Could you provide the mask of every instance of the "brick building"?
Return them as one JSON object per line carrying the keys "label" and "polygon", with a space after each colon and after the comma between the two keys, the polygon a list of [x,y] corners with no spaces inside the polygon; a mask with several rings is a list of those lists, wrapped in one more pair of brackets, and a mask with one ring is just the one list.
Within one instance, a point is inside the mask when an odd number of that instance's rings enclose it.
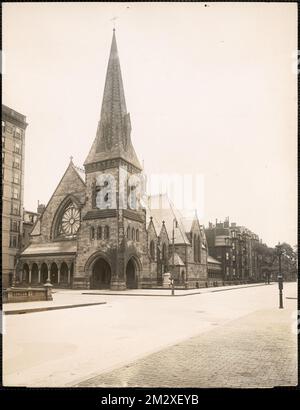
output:
{"label": "brick building", "polygon": [[[204,229],[200,224],[196,214],[193,219],[185,219],[174,207],[165,195],[157,199],[165,204],[161,207],[154,206],[155,198],[145,198],[142,168],[132,145],[130,116],[127,111],[115,35],[113,34],[100,116],[95,139],[84,164],[84,173],[80,171],[71,160],[62,178],[44,210],[34,225],[31,234],[30,244],[24,249],[19,260],[17,281],[35,286],[48,280],[55,285],[76,288],[108,288],[118,290],[141,287],[154,287],[162,285],[162,273],[169,271],[173,272],[176,285],[188,287],[205,286],[207,279],[207,247]],[[130,207],[126,206],[128,196]]]}
{"label": "brick building", "polygon": [[235,223],[230,223],[228,218],[223,222],[218,222],[217,219],[215,224],[209,223],[209,227],[205,230],[208,246],[209,254],[221,263],[222,271],[222,278],[224,283],[247,282],[258,281],[262,280],[262,275],[261,262],[258,251],[259,237],[248,229]]}
{"label": "brick building", "polygon": [[20,249],[23,230],[22,218],[23,208],[24,176],[25,135],[27,125],[25,116],[2,104],[2,286],[5,288],[11,285],[17,257]]}

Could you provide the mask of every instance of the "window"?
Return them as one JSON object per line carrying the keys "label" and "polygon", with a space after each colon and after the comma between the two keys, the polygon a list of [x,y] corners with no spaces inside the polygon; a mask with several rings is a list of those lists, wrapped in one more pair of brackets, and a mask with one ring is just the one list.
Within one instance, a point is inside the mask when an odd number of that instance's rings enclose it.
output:
{"label": "window", "polygon": [[91,226],[90,231],[91,240],[94,240],[95,236],[95,230],[93,226],[92,228]]}
{"label": "window", "polygon": [[235,261],[236,259],[235,255],[232,255],[232,260]]}
{"label": "window", "polygon": [[18,184],[20,183],[20,175],[18,173],[14,173],[13,176],[13,183]]}
{"label": "window", "polygon": [[167,257],[167,253],[166,244],[164,243],[162,247],[162,259],[164,262],[165,263],[166,263]]}
{"label": "window", "polygon": [[229,254],[230,253],[226,252],[226,260],[229,260]]}
{"label": "window", "polygon": [[136,229],[132,228],[132,239],[134,242],[135,238],[135,230]]}
{"label": "window", "polygon": [[19,169],[20,169],[20,159],[18,157],[14,157],[13,160],[13,167]]}
{"label": "window", "polygon": [[20,128],[16,127],[15,129],[14,136],[18,138],[20,138],[22,135],[22,130]]}
{"label": "window", "polygon": [[193,240],[194,244],[193,242],[194,248],[194,260],[196,263],[197,259],[197,238],[195,234],[194,237],[194,242]]}
{"label": "window", "polygon": [[155,245],[153,240],[151,240],[150,245],[150,256],[152,260],[155,260]]}
{"label": "window", "polygon": [[17,188],[13,188],[13,198],[15,199],[19,199],[19,190]]}
{"label": "window", "polygon": [[130,228],[128,225],[127,230],[127,239],[130,239]]}
{"label": "window", "polygon": [[5,154],[6,153],[2,152],[2,163],[6,162],[5,161]]}
{"label": "window", "polygon": [[109,230],[109,226],[106,225],[104,229],[104,237],[105,239],[109,239],[110,234]]}
{"label": "window", "polygon": [[60,236],[70,237],[74,237],[77,233],[80,226],[80,212],[76,204],[69,200],[64,207],[61,213],[56,230],[56,234]]}
{"label": "window", "polygon": [[99,226],[97,228],[97,239],[102,239],[102,228],[103,227]]}
{"label": "window", "polygon": [[5,121],[2,120],[2,132],[5,132],[5,125],[6,125]]}
{"label": "window", "polygon": [[19,215],[19,204],[13,203],[12,204],[12,208],[11,210],[12,214],[17,215]]}
{"label": "window", "polygon": [[6,147],[5,146],[5,138],[6,137],[2,136],[2,148]]}
{"label": "window", "polygon": [[140,230],[136,229],[136,241],[139,241],[139,231]]}
{"label": "window", "polygon": [[21,153],[21,146],[19,142],[16,142],[14,148],[14,152],[15,152],[19,154]]}
{"label": "window", "polygon": [[233,273],[234,277],[236,274],[236,270],[237,269],[233,268]]}
{"label": "window", "polygon": [[10,227],[11,227],[11,231],[15,232],[19,232],[19,228],[20,224],[19,221],[11,220]]}
{"label": "window", "polygon": [[233,241],[232,246],[233,251],[236,247],[235,246],[235,242],[234,243]]}
{"label": "window", "polygon": [[11,235],[10,238],[10,247],[13,248],[17,248],[18,246],[18,237],[15,235]]}
{"label": "window", "polygon": [[226,274],[228,277],[229,273],[229,267],[226,267]]}
{"label": "window", "polygon": [[137,209],[137,193],[136,186],[132,186],[134,185],[130,186],[129,200],[130,202],[130,209],[135,210]]}

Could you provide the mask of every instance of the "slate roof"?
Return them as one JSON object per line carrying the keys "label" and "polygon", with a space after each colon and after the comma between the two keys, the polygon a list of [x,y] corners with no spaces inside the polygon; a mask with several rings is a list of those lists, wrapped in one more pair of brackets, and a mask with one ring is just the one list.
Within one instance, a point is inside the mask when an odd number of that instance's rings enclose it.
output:
{"label": "slate roof", "polygon": [[62,241],[45,243],[31,244],[21,253],[21,257],[24,256],[47,255],[58,254],[75,254],[77,251],[77,242],[72,240],[68,241]]}

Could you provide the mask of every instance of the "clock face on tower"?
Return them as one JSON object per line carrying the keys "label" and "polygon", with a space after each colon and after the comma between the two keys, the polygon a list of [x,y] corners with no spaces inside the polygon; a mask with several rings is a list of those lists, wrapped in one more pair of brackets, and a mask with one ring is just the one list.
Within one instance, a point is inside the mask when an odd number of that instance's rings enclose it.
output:
{"label": "clock face on tower", "polygon": [[68,206],[67,206],[63,213],[61,220],[59,232],[60,235],[70,236],[74,236],[77,232],[80,226],[80,213],[77,207],[72,203]]}

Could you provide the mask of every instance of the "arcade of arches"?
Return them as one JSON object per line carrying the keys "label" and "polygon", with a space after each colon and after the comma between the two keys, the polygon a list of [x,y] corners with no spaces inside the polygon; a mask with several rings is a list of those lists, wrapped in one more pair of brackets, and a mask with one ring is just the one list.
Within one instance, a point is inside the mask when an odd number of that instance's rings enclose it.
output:
{"label": "arcade of arches", "polygon": [[61,261],[45,261],[25,262],[21,265],[21,269],[19,272],[19,282],[31,285],[37,285],[46,283],[48,278],[53,285],[65,287],[71,287],[73,275],[74,265],[73,261],[67,260],[68,261],[63,260]]}

